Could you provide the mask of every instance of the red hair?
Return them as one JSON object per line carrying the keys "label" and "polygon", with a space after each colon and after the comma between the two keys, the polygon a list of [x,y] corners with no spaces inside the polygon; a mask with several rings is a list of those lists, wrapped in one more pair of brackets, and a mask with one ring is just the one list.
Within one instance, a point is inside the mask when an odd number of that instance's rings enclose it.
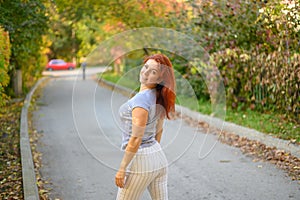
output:
{"label": "red hair", "polygon": [[170,61],[168,57],[163,54],[155,54],[149,56],[144,59],[144,65],[148,60],[152,59],[156,61],[160,66],[162,82],[156,85],[157,93],[157,98],[156,103],[161,105],[163,106],[165,110],[165,114],[168,119],[170,119],[170,113],[174,113],[175,111],[175,101],[176,97],[175,90],[175,79],[174,72],[171,61]]}

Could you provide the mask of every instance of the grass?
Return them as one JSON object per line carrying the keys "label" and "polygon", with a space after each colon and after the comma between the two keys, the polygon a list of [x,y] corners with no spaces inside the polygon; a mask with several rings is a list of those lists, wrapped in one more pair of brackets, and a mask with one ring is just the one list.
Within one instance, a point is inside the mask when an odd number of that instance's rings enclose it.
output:
{"label": "grass", "polygon": [[299,143],[300,141],[300,125],[289,121],[284,118],[281,114],[277,113],[263,113],[256,111],[251,110],[239,111],[228,109],[226,117],[226,121],[228,121],[247,127],[257,130],[264,133],[269,134],[282,139],[289,140],[294,140]]}
{"label": "grass", "polygon": [[139,85],[137,85],[137,82],[127,77],[123,77],[119,75],[112,73],[106,72],[99,75],[99,79],[103,79],[110,82],[115,83],[118,85],[128,88],[132,89],[133,90],[137,90],[139,89]]}
{"label": "grass", "polygon": [[191,98],[189,98],[185,96],[178,95],[176,98],[176,104],[180,105],[184,107],[187,107],[192,110],[202,112],[200,113],[208,115],[211,114],[212,109],[210,103],[206,101],[198,100],[195,98],[189,97]]}
{"label": "grass", "polygon": [[[236,124],[256,130],[263,133],[272,135],[279,138],[287,140],[291,140],[296,143],[300,143],[300,125],[289,121],[284,118],[285,117],[278,113],[263,113],[253,110],[244,110],[238,109],[234,110],[227,106],[225,121],[231,122]],[[176,103],[183,106],[190,108],[192,110],[196,110],[203,114],[209,115],[212,111],[211,105],[210,101],[201,100],[197,100],[194,98],[189,98],[182,96],[177,96]],[[123,86],[132,89],[137,89],[137,85],[130,80],[114,74],[107,72],[103,74],[102,73],[101,77],[106,80]]]}

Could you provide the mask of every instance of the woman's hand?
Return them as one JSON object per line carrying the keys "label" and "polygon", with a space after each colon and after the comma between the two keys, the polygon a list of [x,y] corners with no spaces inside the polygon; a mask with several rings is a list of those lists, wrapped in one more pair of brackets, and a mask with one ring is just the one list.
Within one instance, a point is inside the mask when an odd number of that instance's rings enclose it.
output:
{"label": "woman's hand", "polygon": [[119,170],[116,174],[115,178],[115,182],[116,186],[121,187],[119,188],[124,188],[125,182],[125,174],[126,176],[125,170]]}

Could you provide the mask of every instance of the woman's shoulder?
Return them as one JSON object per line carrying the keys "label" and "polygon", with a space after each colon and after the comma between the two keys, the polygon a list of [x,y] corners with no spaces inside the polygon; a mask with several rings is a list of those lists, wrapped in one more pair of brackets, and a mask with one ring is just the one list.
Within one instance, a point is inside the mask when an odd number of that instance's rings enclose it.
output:
{"label": "woman's shoulder", "polygon": [[152,91],[148,90],[146,91],[142,91],[138,93],[132,98],[129,100],[129,104],[134,107],[143,105],[143,107],[149,107],[156,103],[156,95],[155,91]]}
{"label": "woman's shoulder", "polygon": [[150,101],[156,100],[156,91],[155,89],[151,89],[149,90],[145,90],[138,93],[137,93],[136,97],[137,95],[137,99],[138,98]]}

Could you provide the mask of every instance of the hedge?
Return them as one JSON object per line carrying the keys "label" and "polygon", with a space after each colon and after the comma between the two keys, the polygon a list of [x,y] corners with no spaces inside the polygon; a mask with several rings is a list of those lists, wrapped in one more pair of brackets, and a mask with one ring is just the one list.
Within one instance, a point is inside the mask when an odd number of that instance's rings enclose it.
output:
{"label": "hedge", "polygon": [[253,109],[265,111],[267,110],[278,111],[284,114],[288,118],[292,119],[299,123],[300,103],[300,54],[287,51],[276,51],[269,53],[259,53],[255,51],[247,51],[238,48],[234,49],[227,49],[213,54],[212,56],[224,79],[227,95],[227,102],[231,107],[236,108],[240,106]]}
{"label": "hedge", "polygon": [[5,101],[9,98],[8,97],[5,93],[5,88],[9,83],[10,78],[8,74],[9,66],[9,61],[11,52],[10,49],[9,35],[1,26],[0,28],[0,106],[1,106],[5,105]]}

